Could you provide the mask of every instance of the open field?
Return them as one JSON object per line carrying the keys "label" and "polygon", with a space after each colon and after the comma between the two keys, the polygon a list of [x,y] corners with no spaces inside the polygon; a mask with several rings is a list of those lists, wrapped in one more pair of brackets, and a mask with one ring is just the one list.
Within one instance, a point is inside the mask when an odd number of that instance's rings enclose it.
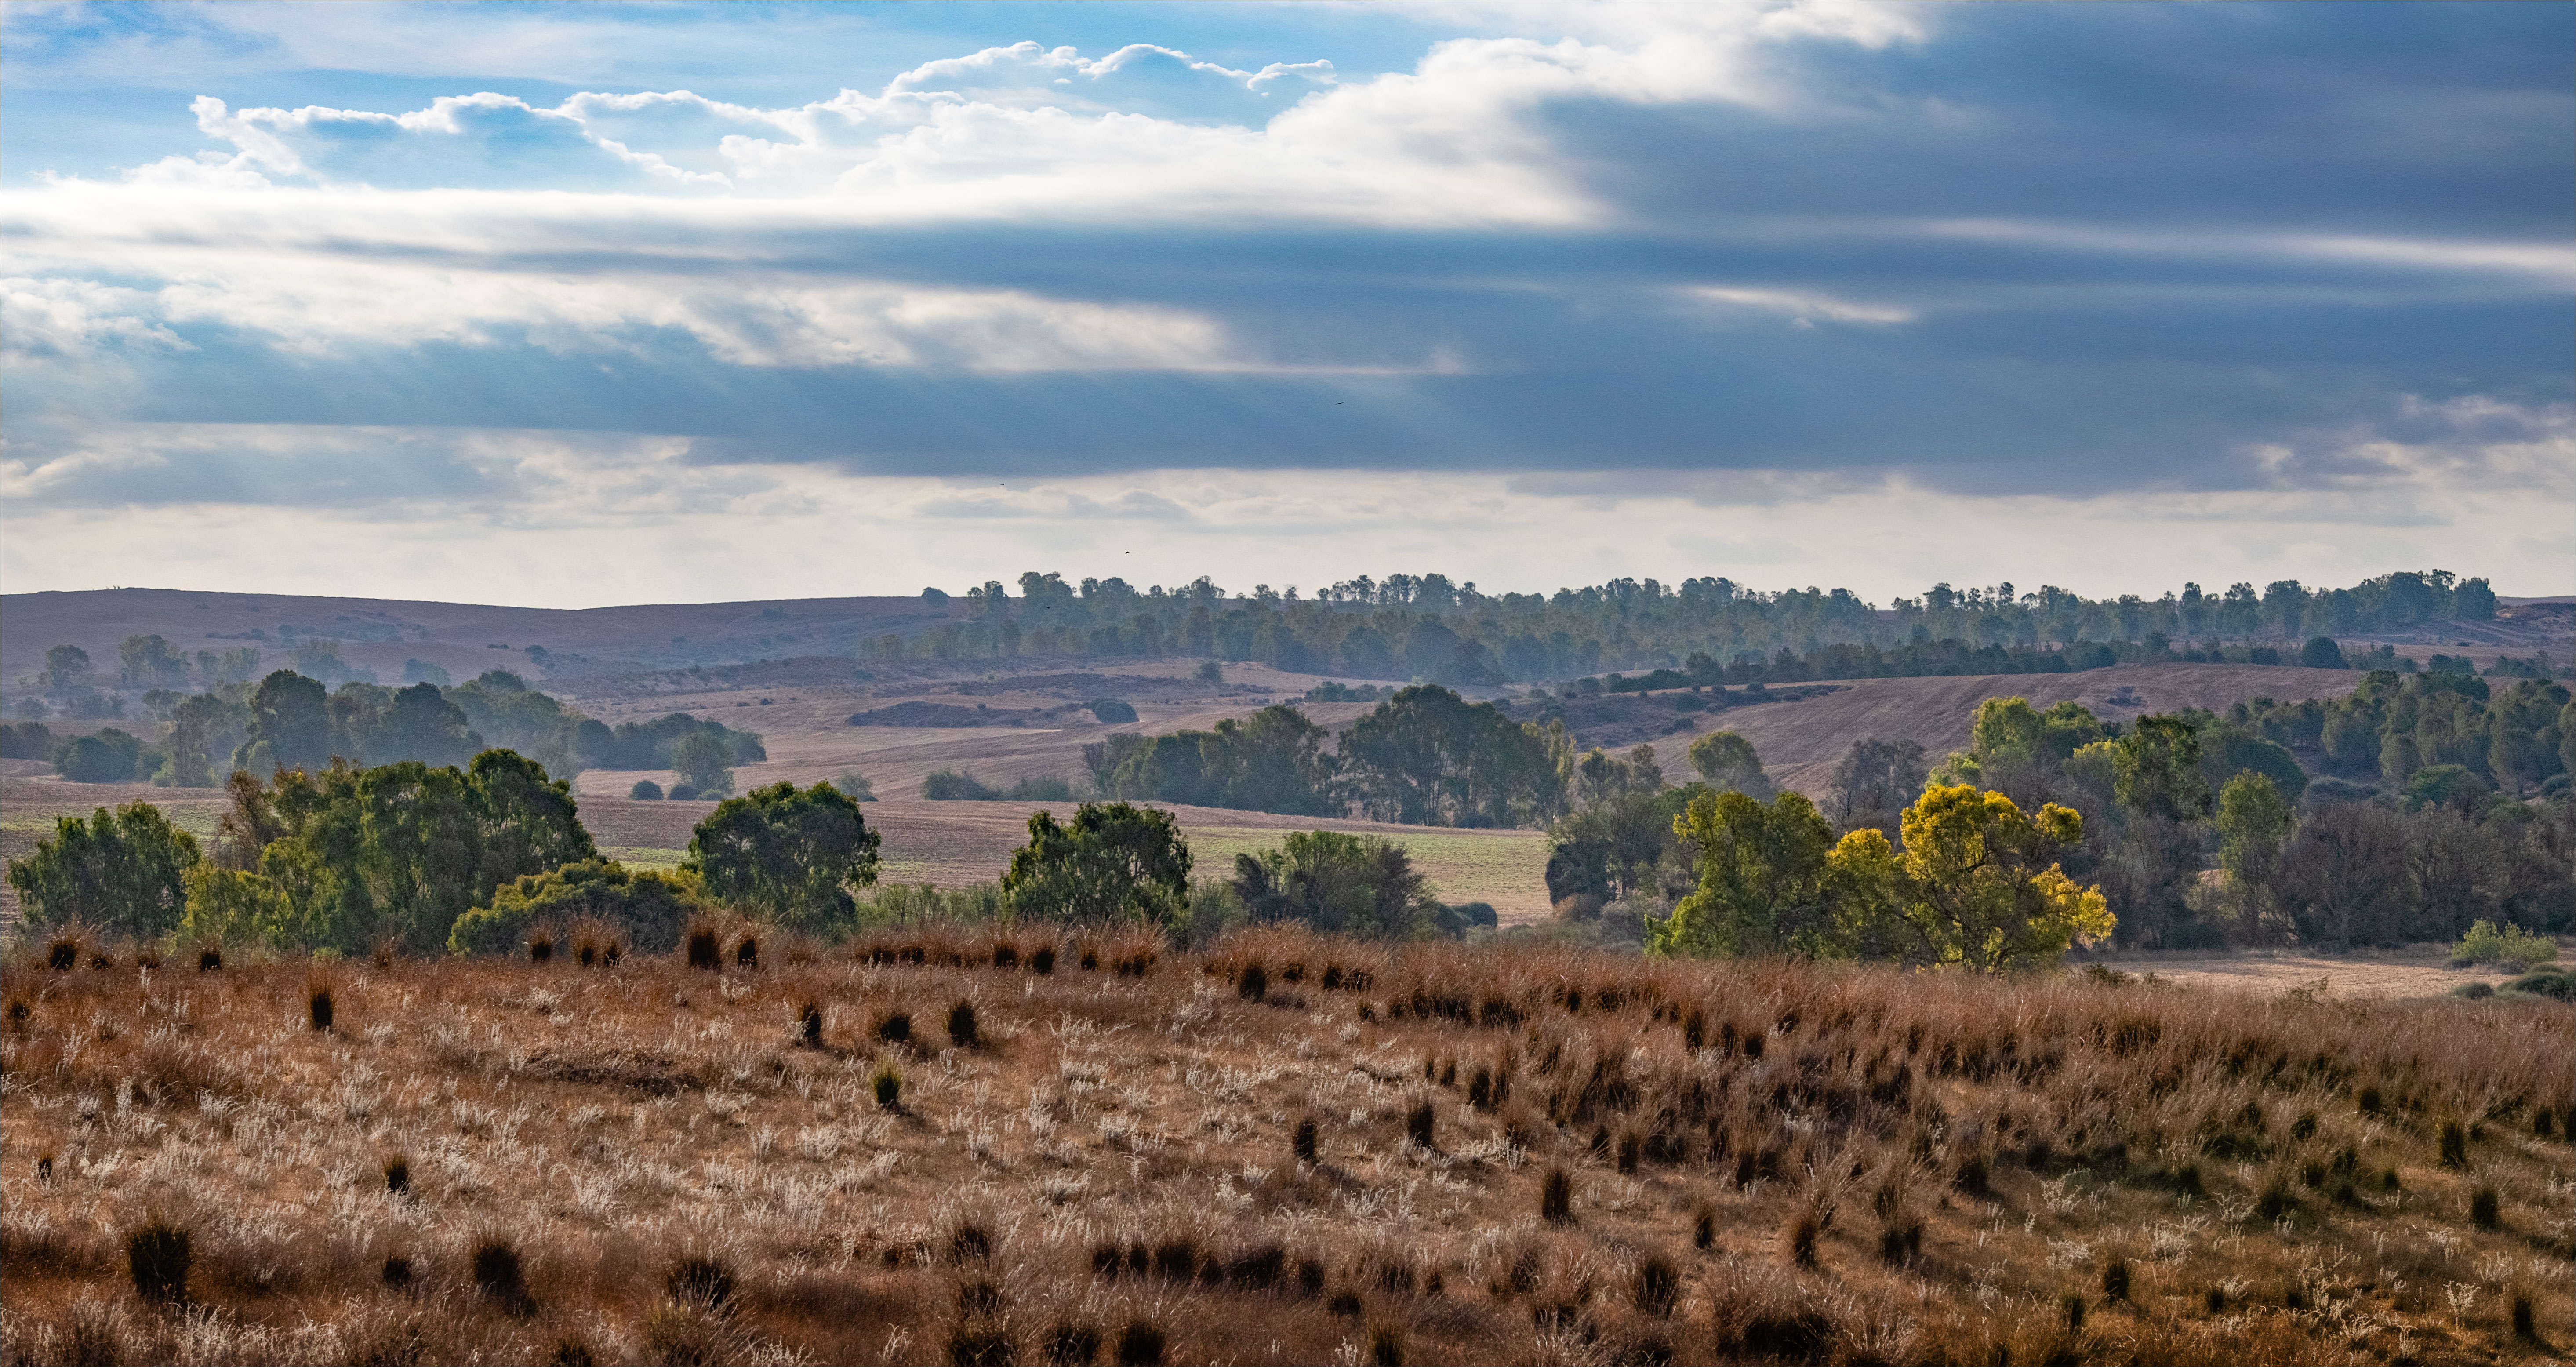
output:
{"label": "open field", "polygon": [[2151,974],[2181,986],[2272,995],[2295,990],[2323,990],[2320,995],[2363,998],[2420,998],[2440,996],[2471,982],[2499,986],[2514,974],[2486,965],[2451,968],[2449,945],[2421,944],[2343,954],[2280,950],[2102,951],[2085,954],[2085,962],[2136,974]]}
{"label": "open field", "polygon": [[[1049,973],[1032,972],[1033,934],[996,968],[992,937],[928,928],[822,953],[769,943],[758,967],[709,972],[639,955],[609,969],[494,961],[76,968],[11,965],[0,1068],[12,1094],[0,1149],[0,1340],[10,1361],[382,1362],[1505,1361],[2553,1362],[2576,1347],[2568,1124],[2576,1082],[2567,1008],[2550,1002],[2321,1002],[2059,976],[2001,979],[1759,964],[1674,966],[1561,951],[1434,947],[1394,952],[1273,932],[1111,973],[1138,946],[1060,943]],[[155,1216],[188,1237],[183,1303],[137,1296],[124,1239]],[[971,1044],[942,1028],[955,1002],[975,1005]],[[308,997],[331,992],[331,1028],[311,1028]]]}

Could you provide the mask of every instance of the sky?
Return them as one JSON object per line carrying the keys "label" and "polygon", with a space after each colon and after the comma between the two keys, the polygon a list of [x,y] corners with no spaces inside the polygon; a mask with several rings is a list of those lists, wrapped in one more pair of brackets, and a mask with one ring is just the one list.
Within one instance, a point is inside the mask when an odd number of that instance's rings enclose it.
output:
{"label": "sky", "polygon": [[1029,570],[1242,588],[1434,570],[1498,593],[1643,577],[1849,587],[1878,602],[1937,582],[2055,584],[2091,594],[2444,568],[2532,596],[2576,590],[2576,9],[2565,5],[744,5],[13,5],[0,12],[0,585],[10,592],[133,585],[568,606],[952,590]]}

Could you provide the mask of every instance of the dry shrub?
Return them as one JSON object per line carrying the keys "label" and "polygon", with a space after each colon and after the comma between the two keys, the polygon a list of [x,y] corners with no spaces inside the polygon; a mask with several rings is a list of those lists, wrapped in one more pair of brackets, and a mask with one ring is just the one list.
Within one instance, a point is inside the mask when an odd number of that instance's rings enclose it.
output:
{"label": "dry shrub", "polygon": [[172,1303],[184,1302],[188,1297],[188,1281],[194,1258],[192,1237],[188,1231],[157,1216],[127,1234],[125,1244],[131,1282],[137,1295],[145,1300]]}

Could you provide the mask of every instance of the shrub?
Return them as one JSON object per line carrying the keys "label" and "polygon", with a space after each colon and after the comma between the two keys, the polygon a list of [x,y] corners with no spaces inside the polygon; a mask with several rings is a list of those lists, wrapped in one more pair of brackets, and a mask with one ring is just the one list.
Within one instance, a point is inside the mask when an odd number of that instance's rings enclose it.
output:
{"label": "shrub", "polygon": [[2554,963],[2559,956],[2555,939],[2534,934],[2509,922],[2500,927],[2492,922],[2481,919],[2475,921],[2452,953],[2455,962],[2509,965],[2528,970]]}
{"label": "shrub", "polygon": [[1401,1326],[1389,1324],[1373,1326],[1369,1333],[1368,1360],[1372,1367],[1401,1367],[1405,1359],[1405,1337]]}
{"label": "shrub", "polygon": [[146,1300],[178,1303],[187,1300],[187,1282],[193,1261],[192,1240],[188,1231],[157,1217],[129,1232],[125,1242],[130,1275],[136,1294]]}
{"label": "shrub", "polygon": [[397,1153],[387,1157],[381,1165],[387,1191],[395,1195],[408,1195],[410,1184],[410,1166],[406,1155]]}
{"label": "shrub", "polygon": [[381,1282],[390,1289],[400,1290],[409,1286],[415,1274],[410,1259],[400,1254],[389,1254],[384,1260],[380,1273]]}
{"label": "shrub", "polygon": [[332,1030],[334,1016],[334,1006],[332,993],[326,985],[312,989],[309,1001],[309,1017],[311,1030],[325,1032]]}
{"label": "shrub", "polygon": [[1425,1100],[1414,1104],[1406,1113],[1405,1122],[1407,1137],[1411,1142],[1427,1150],[1433,1148],[1435,1115],[1432,1102]]}
{"label": "shrub", "polygon": [[755,969],[759,966],[759,944],[756,936],[745,935],[736,946],[735,956],[736,963],[740,968]]}
{"label": "shrub", "polygon": [[961,1048],[974,1047],[979,1041],[979,1030],[977,1016],[973,1005],[966,1001],[959,1001],[952,1006],[947,1014],[946,1029],[952,1045]]}
{"label": "shrub", "polygon": [[488,905],[471,909],[456,917],[446,940],[450,954],[507,953],[538,925],[589,924],[596,939],[621,939],[647,953],[666,953],[682,944],[692,916],[708,904],[696,880],[680,874],[630,868],[610,859],[593,858],[565,864],[542,874],[525,875],[495,890]]}
{"label": "shrub", "polygon": [[2469,1211],[2470,1220],[2479,1229],[2493,1231],[2501,1228],[2500,1205],[2498,1194],[2493,1186],[2482,1185],[2474,1190],[2470,1198]]}
{"label": "shrub", "polygon": [[1541,1179],[1540,1212],[1544,1220],[1558,1224],[1571,1223],[1573,1217],[1571,1207],[1572,1187],[1570,1174],[1563,1167],[1550,1167]]}
{"label": "shrub", "polygon": [[2296,1201],[2286,1180],[2275,1172],[2258,1196],[2255,1205],[2255,1213],[2266,1222],[2278,1221],[2296,1208]]}
{"label": "shrub", "polygon": [[1715,1229],[1715,1210],[1703,1200],[1694,1206],[1692,1221],[1692,1242],[1695,1249],[1705,1251],[1713,1246]]}
{"label": "shrub", "polygon": [[877,1106],[891,1111],[900,1108],[901,1076],[891,1065],[880,1068],[872,1077],[872,1090]]}
{"label": "shrub", "polygon": [[2467,1137],[2464,1127],[2456,1120],[2445,1120],[2442,1125],[2439,1134],[2439,1161],[2443,1167],[2455,1170],[2464,1169],[2467,1165]]}
{"label": "shrub", "polygon": [[1038,947],[1029,957],[1028,966],[1031,973],[1041,976],[1051,975],[1055,966],[1056,950],[1052,945]]}
{"label": "shrub", "polygon": [[1292,1132],[1292,1152],[1299,1161],[1310,1164],[1318,1163],[1318,1124],[1312,1117],[1299,1119]]}
{"label": "shrub", "polygon": [[807,1048],[820,1048],[823,1044],[823,1015],[818,1005],[810,1000],[803,1003],[798,1010],[798,1026],[800,1043]]}
{"label": "shrub", "polygon": [[2071,1332],[2078,1333],[2082,1332],[2087,1310],[2086,1304],[2081,1294],[2069,1292],[2065,1295],[2062,1302],[2062,1309],[2067,1329]]}
{"label": "shrub", "polygon": [[712,929],[696,928],[688,932],[686,943],[687,961],[690,968],[712,971],[720,969],[720,950],[718,937]]}
{"label": "shrub", "polygon": [[49,969],[58,972],[69,972],[77,967],[80,954],[80,946],[77,940],[67,938],[54,941],[48,948],[47,961]]}
{"label": "shrub", "polygon": [[1258,1002],[1266,998],[1268,987],[1268,975],[1263,965],[1256,961],[1245,966],[1237,980],[1237,991],[1240,998],[1247,1001]]}
{"label": "shrub", "polygon": [[668,790],[667,799],[674,801],[685,801],[696,800],[700,794],[695,787],[686,783],[676,783]]}
{"label": "shrub", "polygon": [[2468,1000],[2481,1000],[2495,996],[2495,989],[2489,984],[2481,980],[2461,984],[2452,989],[2449,995]]}
{"label": "shrub", "polygon": [[2511,1297],[2510,1308],[2512,1331],[2517,1339],[2526,1342],[2534,1341],[2538,1338],[2533,1297],[2527,1292],[2516,1291]]}
{"label": "shrub", "polygon": [[635,783],[630,790],[630,799],[635,800],[654,801],[663,800],[664,792],[659,784],[646,778]]}
{"label": "shrub", "polygon": [[2502,988],[2506,992],[2545,997],[2564,1002],[2576,999],[2576,975],[2565,969],[2552,968],[2533,972],[2508,981]]}
{"label": "shrub", "polygon": [[887,1043],[903,1043],[910,1040],[912,1032],[912,1020],[908,1013],[898,1011],[890,1013],[878,1022],[874,1032],[878,1039]]}

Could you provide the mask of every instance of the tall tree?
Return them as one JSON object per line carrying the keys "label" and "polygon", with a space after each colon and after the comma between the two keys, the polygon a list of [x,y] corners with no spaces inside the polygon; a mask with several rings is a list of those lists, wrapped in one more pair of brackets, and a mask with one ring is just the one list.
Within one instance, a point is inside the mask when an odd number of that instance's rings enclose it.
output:
{"label": "tall tree", "polygon": [[320,682],[286,669],[266,675],[252,695],[250,726],[242,746],[233,757],[233,767],[264,775],[276,769],[318,771],[330,760],[330,726],[326,690]]}

